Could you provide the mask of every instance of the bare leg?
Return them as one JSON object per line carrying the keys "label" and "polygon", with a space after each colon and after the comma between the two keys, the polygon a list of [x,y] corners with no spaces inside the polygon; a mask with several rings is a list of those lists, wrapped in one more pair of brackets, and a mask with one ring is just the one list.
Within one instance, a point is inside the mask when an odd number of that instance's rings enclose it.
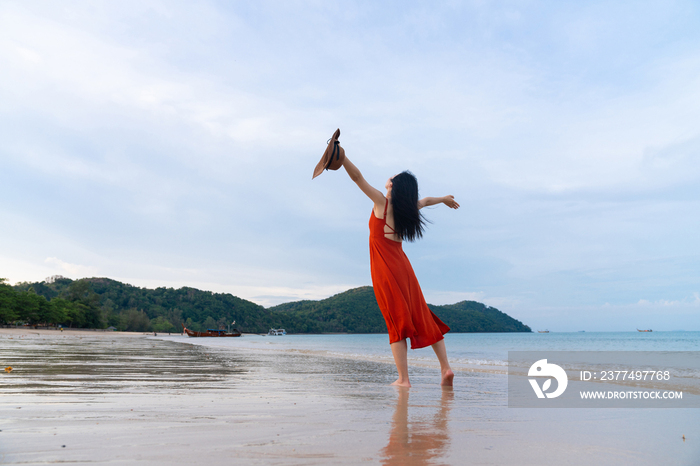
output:
{"label": "bare leg", "polygon": [[405,339],[391,344],[392,353],[395,361],[399,377],[392,385],[406,387],[410,387],[411,385],[409,381],[407,357],[407,341]]}
{"label": "bare leg", "polygon": [[440,363],[441,369],[441,386],[452,386],[453,384],[454,373],[451,369],[447,356],[445,344],[443,339],[432,345],[432,347]]}

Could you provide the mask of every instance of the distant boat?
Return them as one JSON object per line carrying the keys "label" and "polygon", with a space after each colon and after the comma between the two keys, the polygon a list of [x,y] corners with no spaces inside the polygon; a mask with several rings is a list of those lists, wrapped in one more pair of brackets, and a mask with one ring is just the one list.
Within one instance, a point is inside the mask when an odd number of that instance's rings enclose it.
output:
{"label": "distant boat", "polygon": [[198,332],[187,329],[183,323],[183,329],[186,334],[190,337],[239,337],[243,334],[237,329],[235,327],[231,332],[227,332],[224,330],[207,329],[207,332]]}
{"label": "distant boat", "polygon": [[538,333],[550,333],[550,331],[548,330],[538,330]]}
{"label": "distant boat", "polygon": [[267,335],[270,336],[282,336],[287,335],[286,330],[284,329],[276,329],[272,328],[274,329],[270,329]]}
{"label": "distant boat", "polygon": [[638,332],[652,332],[652,329],[637,329]]}

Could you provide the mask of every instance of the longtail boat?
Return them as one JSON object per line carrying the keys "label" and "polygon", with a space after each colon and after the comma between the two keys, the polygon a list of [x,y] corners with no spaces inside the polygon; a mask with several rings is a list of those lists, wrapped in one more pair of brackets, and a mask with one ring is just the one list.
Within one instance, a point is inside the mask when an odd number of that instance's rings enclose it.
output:
{"label": "longtail boat", "polygon": [[652,329],[637,329],[638,332],[652,332]]}
{"label": "longtail boat", "polygon": [[227,332],[224,330],[207,329],[207,332],[199,332],[190,330],[186,328],[183,323],[183,329],[186,334],[190,337],[239,337],[243,335],[238,329],[234,328],[231,332]]}

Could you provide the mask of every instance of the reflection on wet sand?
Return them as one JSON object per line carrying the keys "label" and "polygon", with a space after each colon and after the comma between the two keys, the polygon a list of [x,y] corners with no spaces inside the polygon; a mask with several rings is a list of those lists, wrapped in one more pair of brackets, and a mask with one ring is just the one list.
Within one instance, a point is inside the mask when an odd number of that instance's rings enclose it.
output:
{"label": "reflection on wet sand", "polygon": [[228,388],[250,373],[250,362],[215,349],[175,343],[155,341],[138,337],[111,337],[107,335],[96,337],[19,335],[15,338],[4,336],[0,339],[0,361],[13,368],[13,377],[3,379],[2,394],[43,394],[60,395],[70,393],[96,394],[120,391],[132,393],[161,393],[165,390]]}
{"label": "reflection on wet sand", "polygon": [[447,452],[450,446],[450,437],[448,428],[449,414],[454,397],[454,393],[451,387],[443,387],[439,406],[433,416],[428,419],[413,419],[409,424],[409,402],[410,388],[398,388],[398,396],[387,446],[382,451],[382,465],[425,465],[440,464],[436,461]]}

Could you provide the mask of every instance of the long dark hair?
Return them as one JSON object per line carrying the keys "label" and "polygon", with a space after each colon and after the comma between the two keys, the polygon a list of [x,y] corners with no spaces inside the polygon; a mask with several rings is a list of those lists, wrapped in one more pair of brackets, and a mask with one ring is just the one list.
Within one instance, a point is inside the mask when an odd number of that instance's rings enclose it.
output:
{"label": "long dark hair", "polygon": [[418,208],[418,186],[416,177],[409,171],[405,171],[395,176],[392,180],[391,203],[393,208],[394,224],[394,229],[397,236],[403,241],[414,241],[421,238],[425,227],[426,221]]}

